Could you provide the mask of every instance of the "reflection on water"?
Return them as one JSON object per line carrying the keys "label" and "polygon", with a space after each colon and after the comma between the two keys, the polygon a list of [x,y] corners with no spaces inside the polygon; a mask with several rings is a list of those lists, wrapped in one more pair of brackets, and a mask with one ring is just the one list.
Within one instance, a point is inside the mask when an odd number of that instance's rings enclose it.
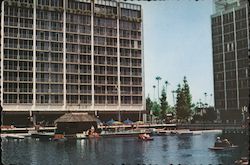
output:
{"label": "reflection on water", "polygon": [[63,142],[42,142],[31,139],[17,141],[11,140],[3,140],[2,145],[3,150],[2,157],[3,164],[46,164],[50,165],[59,164],[65,165],[72,164],[108,165],[115,164],[162,164],[209,164],[231,164],[242,156],[246,155],[247,151],[240,148],[234,151],[220,152],[211,151],[207,148],[212,146],[217,135],[213,133],[205,133],[201,135],[191,136],[159,136],[154,137],[154,141],[139,141],[136,137],[126,138],[109,138],[74,140]]}

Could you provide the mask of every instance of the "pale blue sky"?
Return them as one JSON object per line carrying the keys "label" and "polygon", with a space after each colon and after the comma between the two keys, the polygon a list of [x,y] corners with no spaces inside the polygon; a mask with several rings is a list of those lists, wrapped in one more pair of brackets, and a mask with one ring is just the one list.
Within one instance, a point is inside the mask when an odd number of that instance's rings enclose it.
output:
{"label": "pale blue sky", "polygon": [[[168,102],[173,106],[173,99],[171,91],[177,89],[177,84],[182,82],[184,76],[186,76],[189,84],[193,102],[196,103],[200,99],[204,102],[204,92],[208,93],[207,103],[213,105],[213,97],[210,97],[210,94],[213,94],[213,79],[212,56],[212,49],[210,17],[213,11],[212,8],[212,0],[201,0],[197,1],[193,0],[167,0],[165,1],[149,1],[135,2],[142,5],[144,21],[144,47],[145,69],[145,80],[146,96],[154,97],[153,85],[157,85],[155,78],[158,74],[162,79],[160,85],[161,88],[166,80],[170,83],[167,90],[168,94]],[[157,87],[154,94],[157,99]]]}

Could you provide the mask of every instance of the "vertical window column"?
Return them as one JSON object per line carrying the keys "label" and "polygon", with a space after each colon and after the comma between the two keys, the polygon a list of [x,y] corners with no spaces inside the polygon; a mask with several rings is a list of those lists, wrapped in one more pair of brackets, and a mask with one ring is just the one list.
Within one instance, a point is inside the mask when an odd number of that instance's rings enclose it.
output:
{"label": "vertical window column", "polygon": [[35,108],[36,104],[36,3],[33,3],[33,109]]}
{"label": "vertical window column", "polygon": [[120,73],[120,28],[119,23],[120,25],[120,20],[119,20],[121,12],[120,3],[117,3],[117,69],[118,75],[117,73],[118,78],[117,76],[118,80],[117,78],[118,96],[118,109],[120,112],[121,104],[121,84],[120,80],[121,82]]}
{"label": "vertical window column", "polygon": [[94,110],[94,98],[95,100],[94,93],[94,1],[92,1],[91,4],[91,98],[92,110]]}
{"label": "vertical window column", "polygon": [[66,83],[66,6],[68,6],[67,2],[68,2],[67,0],[63,0],[63,102],[64,109],[65,111],[67,102],[66,91],[66,86],[67,88]]}
{"label": "vertical window column", "polygon": [[234,50],[235,54],[235,61],[236,77],[236,91],[237,107],[239,110],[239,86],[238,82],[239,84],[238,80],[239,76],[238,78],[238,64],[237,49],[237,45],[236,30],[236,21],[235,14],[235,10],[233,7],[233,20],[234,32],[234,36],[235,46]]}
{"label": "vertical window column", "polygon": [[0,81],[0,92],[1,106],[3,106],[3,60],[4,60],[3,56],[4,50],[3,52],[4,40],[4,17],[5,13],[4,12],[4,5],[5,7],[4,3],[5,1],[0,2],[2,3],[1,5],[2,9],[0,10],[2,10],[1,17],[1,52],[0,57],[1,55],[1,59],[0,63],[1,61],[0,67],[1,69],[0,78],[1,76]]}
{"label": "vertical window column", "polygon": [[221,11],[221,20],[222,36],[222,42],[223,48],[222,46],[223,58],[223,67],[224,81],[223,79],[224,85],[224,93],[225,103],[224,101],[225,111],[227,108],[227,92],[226,88],[227,90],[226,86],[227,88],[226,79],[226,75],[225,60],[225,54],[224,39],[224,24],[223,15]]}

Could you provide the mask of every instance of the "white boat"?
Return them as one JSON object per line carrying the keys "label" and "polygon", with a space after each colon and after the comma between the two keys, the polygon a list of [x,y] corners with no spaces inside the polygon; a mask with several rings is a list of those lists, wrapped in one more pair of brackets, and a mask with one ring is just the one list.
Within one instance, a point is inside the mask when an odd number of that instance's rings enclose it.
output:
{"label": "white boat", "polygon": [[202,133],[202,131],[192,131],[193,135],[201,135]]}
{"label": "white boat", "polygon": [[169,130],[157,129],[159,130],[156,130],[155,134],[161,136],[163,136],[170,135],[171,131]]}
{"label": "white boat", "polygon": [[180,135],[193,135],[193,132],[189,130],[177,130],[177,134]]}
{"label": "white boat", "polygon": [[4,137],[7,139],[24,139],[24,136],[14,134],[10,134]]}
{"label": "white boat", "polygon": [[87,139],[86,133],[77,133],[76,136],[77,139]]}

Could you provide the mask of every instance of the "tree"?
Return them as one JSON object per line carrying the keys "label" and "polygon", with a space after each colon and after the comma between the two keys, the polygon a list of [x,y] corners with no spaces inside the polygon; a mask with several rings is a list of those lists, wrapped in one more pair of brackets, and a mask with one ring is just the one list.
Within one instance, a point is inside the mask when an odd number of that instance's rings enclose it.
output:
{"label": "tree", "polygon": [[159,118],[161,109],[159,104],[155,101],[153,103],[152,109],[154,117],[155,115],[158,119]]}
{"label": "tree", "polygon": [[158,83],[158,101],[159,99],[159,82],[162,78],[159,76],[157,76],[156,79]]}
{"label": "tree", "polygon": [[149,113],[152,109],[153,105],[153,103],[150,98],[149,95],[146,99],[146,110],[148,113],[149,115]]}
{"label": "tree", "polygon": [[171,84],[167,81],[165,81],[166,88],[166,92],[167,94],[167,89],[168,85],[169,85]]}
{"label": "tree", "polygon": [[160,103],[160,109],[161,107],[160,116],[161,119],[166,119],[167,109],[168,111],[169,106],[168,105],[166,92],[164,87],[161,94]]}
{"label": "tree", "polygon": [[177,98],[176,109],[177,119],[178,119],[182,120],[187,121],[191,115],[192,111],[191,110],[194,105],[193,105],[191,101],[192,99],[190,92],[189,86],[187,82],[185,75],[183,81],[182,87],[180,84],[178,85],[177,94]]}

